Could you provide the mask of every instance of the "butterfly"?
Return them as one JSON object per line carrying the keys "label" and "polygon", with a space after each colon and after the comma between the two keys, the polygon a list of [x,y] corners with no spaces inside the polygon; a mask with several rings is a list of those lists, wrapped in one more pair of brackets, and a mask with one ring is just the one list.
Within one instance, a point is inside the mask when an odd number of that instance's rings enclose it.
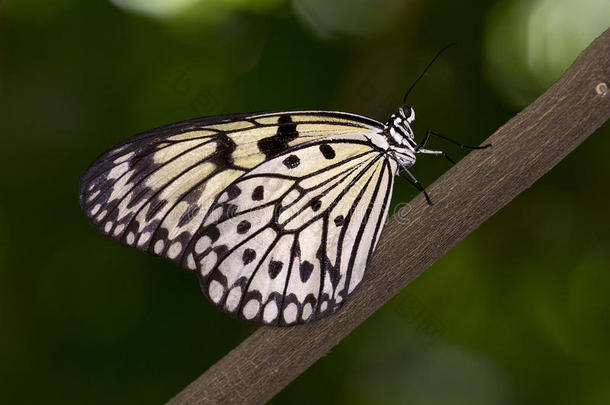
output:
{"label": "butterfly", "polygon": [[[455,142],[429,130],[422,143],[416,144],[412,129],[415,119],[414,109],[405,104],[385,123],[355,114],[333,111],[284,111],[215,116],[185,121],[155,129],[130,138],[106,151],[86,171],[80,181],[80,204],[89,219],[100,232],[124,244],[167,259],[198,275],[202,291],[213,304],[236,318],[266,325],[285,326],[312,321],[337,311],[362,280],[367,265],[375,249],[388,213],[394,176],[400,172],[430,200],[425,190],[409,170],[419,154],[442,155],[451,160],[444,152],[424,148],[431,134]],[[439,55],[441,50],[412,85],[405,97]]]}

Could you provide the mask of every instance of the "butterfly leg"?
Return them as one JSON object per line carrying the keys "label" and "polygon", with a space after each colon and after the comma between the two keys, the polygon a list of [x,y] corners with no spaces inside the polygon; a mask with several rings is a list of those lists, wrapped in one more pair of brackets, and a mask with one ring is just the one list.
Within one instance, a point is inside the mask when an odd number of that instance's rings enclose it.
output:
{"label": "butterfly leg", "polygon": [[423,140],[417,145],[416,150],[418,150],[425,147],[425,146],[433,132],[434,131],[428,130],[427,130]]}
{"label": "butterfly leg", "polygon": [[427,142],[432,135],[445,140],[458,146],[462,149],[484,149],[492,146],[491,144],[487,144],[482,146],[476,146],[466,145],[459,142],[453,139],[438,133],[431,130],[427,130],[423,140],[417,147],[416,150],[419,149],[424,148]]}
{"label": "butterfly leg", "polygon": [[401,172],[402,177],[405,179],[416,188],[421,192],[423,193],[426,200],[429,205],[433,205],[430,198],[425,189],[421,184],[409,170],[403,167],[403,171],[408,175],[408,177],[403,175],[403,172]]}
{"label": "butterfly leg", "polygon": [[484,149],[492,146],[490,144],[479,146],[472,146],[463,144],[456,141],[450,138],[435,132],[431,130],[427,130],[423,140],[415,149],[416,153],[428,154],[439,155],[443,156],[453,164],[457,163],[447,154],[443,151],[431,150],[424,148],[431,135],[433,135],[452,143],[458,146],[463,149]]}
{"label": "butterfly leg", "polygon": [[435,155],[441,155],[444,157],[453,164],[457,163],[448,155],[448,154],[443,151],[437,150],[430,150],[419,147],[415,150],[416,152],[417,153]]}

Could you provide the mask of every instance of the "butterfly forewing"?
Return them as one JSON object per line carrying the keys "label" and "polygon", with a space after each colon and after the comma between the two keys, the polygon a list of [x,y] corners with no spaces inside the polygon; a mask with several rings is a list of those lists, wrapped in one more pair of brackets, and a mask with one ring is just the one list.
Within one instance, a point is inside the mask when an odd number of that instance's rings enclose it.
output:
{"label": "butterfly forewing", "polygon": [[125,244],[171,260],[198,274],[203,292],[221,309],[241,319],[272,325],[285,325],[310,321],[335,311],[362,278],[365,266],[374,248],[387,213],[396,163],[375,147],[369,137],[379,135],[384,125],[367,118],[340,112],[299,111],[214,117],[175,124],[132,137],[101,155],[86,172],[81,181],[81,205],[95,226],[103,233]]}

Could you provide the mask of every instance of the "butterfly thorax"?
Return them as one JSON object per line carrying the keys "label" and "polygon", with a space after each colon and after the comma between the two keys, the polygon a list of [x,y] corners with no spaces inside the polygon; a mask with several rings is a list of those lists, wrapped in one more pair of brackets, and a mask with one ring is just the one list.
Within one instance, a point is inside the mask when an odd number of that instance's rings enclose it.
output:
{"label": "butterfly thorax", "polygon": [[404,168],[412,166],[415,162],[416,158],[415,156],[417,145],[414,140],[414,134],[411,126],[415,121],[415,115],[414,110],[410,107],[405,105],[400,107],[397,113],[391,115],[386,123],[384,132],[388,139],[389,146],[388,153]]}

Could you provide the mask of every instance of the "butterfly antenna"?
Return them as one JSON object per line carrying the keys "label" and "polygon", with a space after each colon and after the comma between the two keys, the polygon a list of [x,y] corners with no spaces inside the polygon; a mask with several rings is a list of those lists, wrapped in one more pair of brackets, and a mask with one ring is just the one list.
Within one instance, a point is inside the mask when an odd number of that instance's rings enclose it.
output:
{"label": "butterfly antenna", "polygon": [[452,46],[456,45],[455,43],[451,43],[441,48],[437,53],[424,69],[414,81],[408,89],[404,97],[403,98],[403,104],[406,104],[406,101],[408,96],[414,87],[417,83],[428,71],[432,65],[436,60],[444,51]]}

